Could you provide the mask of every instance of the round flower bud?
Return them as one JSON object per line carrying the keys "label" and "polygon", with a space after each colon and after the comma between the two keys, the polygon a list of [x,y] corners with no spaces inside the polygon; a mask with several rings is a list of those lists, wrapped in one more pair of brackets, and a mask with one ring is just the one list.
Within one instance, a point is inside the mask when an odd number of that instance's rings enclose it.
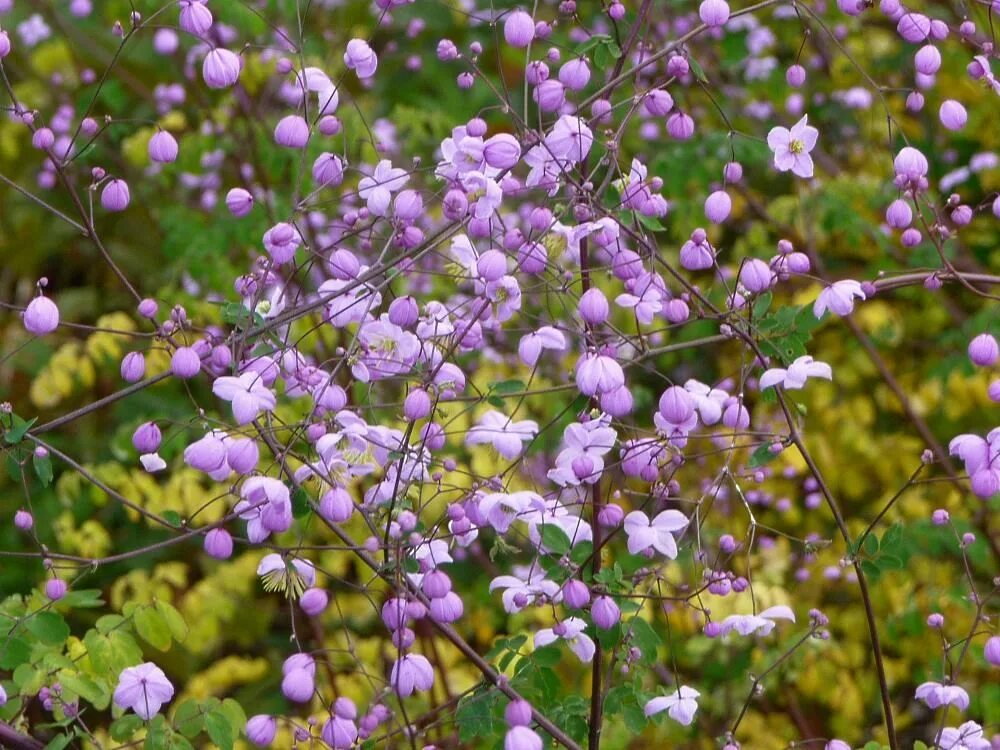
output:
{"label": "round flower bud", "polygon": [[187,0],[180,3],[181,8],[179,18],[179,24],[182,30],[195,36],[201,37],[209,31],[213,22],[212,12],[204,5],[196,0]]}
{"label": "round flower bud", "polygon": [[48,297],[38,296],[30,301],[23,314],[23,325],[29,333],[40,336],[50,333],[58,327],[60,316],[57,305]]}
{"label": "round flower bud", "polygon": [[972,221],[973,215],[972,207],[962,204],[953,209],[950,215],[952,222],[958,226],[966,226]]}
{"label": "round flower bud", "polygon": [[32,514],[28,511],[20,508],[14,515],[14,526],[21,531],[28,531],[34,526],[34,520]]}
{"label": "round flower bud", "polygon": [[595,598],[591,606],[591,613],[594,624],[599,628],[604,629],[609,629],[619,622],[621,615],[620,609],[611,597],[603,595]]}
{"label": "round flower bud", "polygon": [[695,127],[694,121],[688,114],[681,112],[676,112],[669,117],[667,121],[667,130],[669,135],[676,140],[688,140],[693,136]]}
{"label": "round flower bud", "polygon": [[314,674],[305,668],[289,669],[285,674],[281,684],[282,693],[289,700],[298,703],[307,703],[311,698],[315,689]]}
{"label": "round flower bud", "polygon": [[742,179],[743,173],[742,165],[738,162],[728,162],[723,169],[723,177],[726,183],[737,183]]}
{"label": "round flower bud", "polygon": [[996,338],[992,334],[983,333],[972,339],[968,346],[968,356],[974,365],[982,367],[988,367],[996,364],[1000,356],[1000,347]]}
{"label": "round flower bud", "polygon": [[161,442],[162,437],[161,432],[157,425],[153,422],[146,422],[137,427],[132,436],[132,442],[137,451],[142,454],[155,452],[158,448]]}
{"label": "round flower bud", "polygon": [[712,192],[705,201],[704,207],[706,218],[710,221],[717,224],[723,223],[729,216],[732,208],[732,201],[728,193],[722,190]]}
{"label": "round flower bud", "polygon": [[791,86],[796,88],[802,86],[806,78],[806,69],[801,65],[795,64],[786,69],[786,82]]}
{"label": "round flower bud", "polygon": [[509,727],[522,726],[529,726],[532,722],[532,707],[526,700],[521,699],[512,701],[506,706],[504,714],[505,720]]}
{"label": "round flower bud", "polygon": [[483,157],[489,166],[495,169],[506,170],[513,168],[520,161],[521,151],[520,145],[515,137],[506,133],[501,133],[486,140],[483,146]]}
{"label": "round flower bud", "polygon": [[561,66],[558,76],[560,82],[567,88],[573,91],[579,91],[585,88],[589,82],[591,74],[587,61],[583,58],[579,58],[568,61]]}
{"label": "round flower bud", "polygon": [[129,352],[123,357],[120,368],[120,373],[123,380],[130,383],[137,382],[143,378],[145,374],[145,360],[144,355],[140,352]]}
{"label": "round flower bud", "polygon": [[477,270],[480,276],[488,282],[497,281],[505,275],[507,270],[506,263],[506,258],[500,251],[491,249],[484,252],[477,260]]}
{"label": "round flower bud", "polygon": [[929,167],[928,162],[925,156],[919,150],[908,146],[901,149],[899,153],[894,160],[894,168],[896,175],[902,177],[912,180],[916,180],[927,175]]}
{"label": "round flower bud", "polygon": [[178,153],[178,145],[176,140],[168,131],[162,130],[151,136],[148,145],[148,152],[152,161],[160,163],[170,163],[176,160]]}
{"label": "round flower bud", "polygon": [[915,67],[918,72],[925,75],[934,75],[940,69],[941,63],[941,55],[937,48],[933,45],[925,45],[918,50],[914,57]]}
{"label": "round flower bud", "polygon": [[895,199],[889,206],[886,211],[886,221],[889,226],[896,229],[901,229],[909,226],[912,220],[912,211],[908,203],[902,199]]}
{"label": "round flower bud", "polygon": [[659,400],[658,409],[662,417],[669,423],[675,425],[684,424],[693,417],[695,405],[689,393],[683,388],[679,386],[671,386],[664,391]]}
{"label": "round flower bud", "polygon": [[995,403],[1000,403],[1000,379],[994,379],[988,387],[988,398]]}
{"label": "round flower bud", "polygon": [[585,583],[578,579],[570,579],[564,584],[563,591],[563,600],[570,608],[580,609],[584,607],[590,602],[591,598],[589,589]]}
{"label": "round flower bud", "polygon": [[226,462],[237,474],[244,475],[251,473],[256,467],[259,460],[259,449],[255,440],[251,438],[235,438],[228,443],[226,454]]}
{"label": "round flower bud", "polygon": [[0,30],[0,59],[7,57],[12,49],[9,37],[6,31]]}
{"label": "round flower bud", "polygon": [[530,14],[521,10],[516,10],[507,16],[504,25],[504,38],[509,45],[518,48],[525,48],[531,43],[535,35],[535,23]]}
{"label": "round flower bud", "polygon": [[249,741],[255,745],[262,747],[268,746],[274,741],[276,734],[276,721],[272,716],[261,714],[257,714],[246,721],[246,734]]}
{"label": "round flower bud", "polygon": [[409,421],[414,421],[427,418],[431,414],[432,405],[431,398],[425,389],[421,388],[414,388],[409,392],[404,401],[403,410],[404,417]]}
{"label": "round flower bud", "polygon": [[334,487],[325,492],[320,501],[319,509],[322,516],[327,520],[333,523],[343,523],[350,519],[354,511],[354,504],[349,494],[344,488]]}
{"label": "round flower bud", "polygon": [[200,370],[200,357],[193,347],[179,347],[173,354],[171,360],[171,370],[174,375],[183,379],[188,379],[197,375]]}
{"label": "round flower bud", "polygon": [[988,639],[984,647],[984,656],[987,662],[996,667],[1000,667],[1000,636],[995,635]]}
{"label": "round flower bud", "polygon": [[233,552],[233,540],[229,532],[221,528],[216,528],[209,531],[205,536],[203,547],[205,552],[211,557],[221,560],[229,559]]}
{"label": "round flower bud", "polygon": [[253,207],[254,201],[253,196],[246,190],[242,188],[233,188],[226,194],[226,204],[228,209],[233,216],[240,218],[249,214]]}
{"label": "round flower bud", "polygon": [[317,185],[324,186],[338,186],[343,180],[344,168],[342,159],[338,156],[328,152],[324,152],[317,157],[312,166],[312,176]]}
{"label": "round flower bud", "polygon": [[279,120],[274,131],[275,142],[279,145],[291,148],[305,148],[309,139],[309,126],[303,117],[296,115],[288,115]]}
{"label": "round flower bud", "polygon": [[968,116],[965,107],[957,101],[949,99],[944,101],[940,106],[939,113],[939,117],[942,124],[948,129],[954,131],[960,130],[965,126]]}
{"label": "round flower bud", "polygon": [[935,509],[932,514],[932,522],[934,525],[941,526],[945,525],[949,522],[950,516],[947,510],[941,509]]}
{"label": "round flower bud", "polygon": [[939,613],[931,613],[927,618],[926,622],[929,627],[935,629],[940,629],[944,624],[944,617]]}
{"label": "round flower bud", "polygon": [[318,615],[328,606],[329,598],[325,590],[318,588],[310,588],[303,592],[299,600],[299,604],[302,609],[307,615],[312,616]]}
{"label": "round flower bud", "polygon": [[559,110],[565,102],[565,88],[561,82],[557,80],[550,79],[541,82],[535,87],[532,96],[542,112],[555,112]]}
{"label": "round flower bud", "polygon": [[911,91],[907,96],[905,104],[907,110],[914,113],[919,112],[924,108],[925,100],[923,94],[917,91]]}
{"label": "round flower bud", "polygon": [[125,181],[117,178],[111,180],[105,184],[101,194],[101,203],[105,210],[112,212],[118,212],[123,211],[128,207],[130,200],[130,194],[128,185]]}
{"label": "round flower bud", "polygon": [[904,40],[913,44],[918,44],[926,40],[930,34],[931,26],[931,22],[929,18],[922,14],[908,11],[903,13],[900,17],[897,26],[897,31]]}
{"label": "round flower bud", "polygon": [[623,509],[618,505],[614,503],[609,503],[601,507],[598,513],[598,523],[605,528],[615,528],[621,525],[625,514]]}
{"label": "round flower bud", "polygon": [[600,325],[607,321],[610,311],[609,303],[601,290],[593,286],[585,292],[582,296],[579,303],[579,313],[584,322],[592,326]]}
{"label": "round flower bud", "polygon": [[730,13],[730,8],[728,4],[725,0],[703,0],[699,7],[699,16],[703,23],[710,28],[721,27],[728,21]]}
{"label": "round flower bud", "polygon": [[674,102],[672,97],[666,90],[660,89],[653,89],[646,93],[642,100],[645,111],[651,115],[657,117],[666,117],[673,108]]}
{"label": "round flower bud", "polygon": [[922,236],[919,230],[911,227],[904,231],[901,236],[901,242],[904,247],[909,248],[915,247],[922,241]]}
{"label": "round flower bud", "polygon": [[739,276],[739,281],[749,293],[760,293],[767,290],[771,286],[773,279],[773,274],[770,268],[765,262],[758,259],[750,259],[742,265]]}
{"label": "round flower bud", "polygon": [[45,584],[45,594],[51,601],[57,601],[61,599],[66,595],[68,587],[66,582],[58,578],[48,580]]}
{"label": "round flower bud", "polygon": [[46,127],[42,127],[35,131],[32,136],[32,145],[35,149],[43,151],[47,150],[52,147],[55,141],[55,136],[52,130]]}
{"label": "round flower bud", "polygon": [[240,75],[241,63],[239,56],[229,50],[222,48],[215,48],[208,52],[204,59],[202,69],[203,78],[208,88],[219,89],[231,87],[236,83]]}

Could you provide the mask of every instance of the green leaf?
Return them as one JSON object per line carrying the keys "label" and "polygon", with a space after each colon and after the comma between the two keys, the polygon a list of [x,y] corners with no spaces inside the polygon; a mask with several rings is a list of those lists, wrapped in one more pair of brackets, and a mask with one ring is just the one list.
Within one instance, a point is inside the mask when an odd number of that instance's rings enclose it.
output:
{"label": "green leaf", "polygon": [[554,645],[550,645],[535,650],[532,654],[531,659],[536,665],[544,667],[553,667],[559,664],[562,659],[562,655],[559,648]]}
{"label": "green leaf", "polygon": [[62,750],[67,747],[72,740],[75,739],[75,733],[71,734],[60,734],[55,737],[45,745],[45,750]]}
{"label": "green leaf", "polygon": [[628,623],[631,630],[632,640],[642,653],[640,660],[643,663],[652,663],[656,658],[658,648],[662,643],[662,639],[658,633],[654,630],[650,624],[640,617],[636,617]]}
{"label": "green leaf", "polygon": [[226,714],[220,711],[213,711],[205,715],[205,727],[208,734],[212,741],[222,750],[232,750],[234,742],[233,729]]}
{"label": "green leaf", "polygon": [[247,721],[247,717],[245,712],[241,705],[235,700],[231,698],[227,698],[223,700],[219,710],[227,716],[233,729],[234,736],[239,736],[243,731]]}
{"label": "green leaf", "polygon": [[109,728],[112,739],[118,742],[124,743],[131,739],[133,735],[143,724],[143,720],[137,714],[129,713],[114,721]]}
{"label": "green leaf", "polygon": [[104,603],[99,589],[72,589],[59,601],[63,605],[75,608],[95,608],[102,607]]}
{"label": "green leaf", "polygon": [[136,611],[133,621],[137,632],[140,637],[155,648],[162,651],[168,650],[171,644],[171,633],[166,621],[161,613],[154,606],[146,606]]}
{"label": "green leaf", "polygon": [[755,301],[752,308],[752,314],[754,319],[758,319],[764,316],[771,304],[773,297],[772,293],[768,291],[758,296]]}
{"label": "green leaf", "polygon": [[188,699],[179,705],[173,715],[173,725],[181,734],[187,737],[193,737],[198,735],[202,730],[204,726],[204,714],[199,704],[194,699]]}
{"label": "green leaf", "polygon": [[176,510],[166,510],[161,513],[162,517],[167,523],[176,528],[180,528],[182,525],[182,517]]}
{"label": "green leaf", "polygon": [[509,380],[500,381],[492,384],[490,388],[490,393],[498,396],[502,396],[522,393],[526,390],[526,386],[524,382],[518,379],[507,379]]}
{"label": "green leaf", "polygon": [[37,454],[33,454],[33,465],[35,473],[42,485],[47,487],[51,482],[53,478],[53,470],[50,456],[47,454],[41,457]]}
{"label": "green leaf", "polygon": [[592,542],[586,541],[582,541],[573,547],[570,556],[571,561],[578,565],[582,564],[591,558],[593,554],[593,546]]}
{"label": "green leaf", "polygon": [[4,435],[5,442],[11,445],[14,445],[21,442],[27,432],[37,420],[37,416],[27,421],[14,414],[11,415],[12,424],[11,428],[6,431]]}
{"label": "green leaf", "polygon": [[103,634],[107,634],[119,628],[126,622],[125,618],[120,615],[114,614],[110,614],[99,617],[95,624],[97,631]]}
{"label": "green leaf", "polygon": [[297,519],[304,517],[310,513],[309,497],[305,490],[298,486],[292,493],[291,497],[292,511],[293,517]]}
{"label": "green leaf", "polygon": [[878,553],[879,545],[878,540],[874,534],[868,534],[865,539],[862,545],[862,549],[865,554],[870,557],[874,557]]}
{"label": "green leaf", "polygon": [[155,607],[164,620],[174,641],[181,642],[187,637],[189,630],[187,625],[183,617],[178,610],[169,603],[163,600],[156,600]]}
{"label": "green leaf", "polygon": [[570,549],[571,541],[567,534],[558,526],[554,524],[546,524],[541,527],[541,536],[542,546],[548,551],[560,555],[567,553]]}
{"label": "green leaf", "polygon": [[752,453],[748,461],[748,468],[758,468],[767,464],[774,460],[780,454],[771,452],[771,443],[764,443],[756,448]]}
{"label": "green leaf", "polygon": [[626,727],[634,734],[638,735],[645,730],[648,720],[642,708],[635,704],[626,704],[623,710],[623,714]]}
{"label": "green leaf", "polygon": [[693,57],[689,57],[688,60],[690,68],[695,77],[700,81],[707,84],[709,82],[703,68]]}
{"label": "green leaf", "polygon": [[28,618],[24,623],[26,628],[42,642],[51,645],[61,644],[70,636],[70,629],[62,616],[54,612],[44,611]]}
{"label": "green leaf", "polygon": [[90,703],[99,710],[105,710],[110,704],[110,691],[106,685],[102,686],[94,679],[84,674],[62,671],[59,675],[59,681],[62,687],[74,693]]}
{"label": "green leaf", "polygon": [[17,667],[28,662],[31,655],[31,647],[25,640],[19,637],[9,637],[0,646],[0,669],[11,671]]}

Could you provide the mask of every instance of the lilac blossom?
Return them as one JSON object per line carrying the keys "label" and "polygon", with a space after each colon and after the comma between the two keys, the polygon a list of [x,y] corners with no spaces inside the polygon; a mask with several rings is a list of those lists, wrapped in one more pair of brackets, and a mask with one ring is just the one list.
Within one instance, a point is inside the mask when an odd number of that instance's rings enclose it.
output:
{"label": "lilac blossom", "polygon": [[782,172],[791,170],[795,175],[805,178],[813,177],[813,161],[810,153],[815,147],[818,136],[818,130],[807,124],[808,116],[804,116],[790,129],[778,126],[770,130],[767,137],[767,142],[774,154],[774,164],[777,169]]}
{"label": "lilac blossom", "polygon": [[224,400],[231,402],[234,417],[240,425],[248,424],[258,417],[261,412],[272,412],[276,405],[275,393],[264,385],[259,375],[251,372],[234,377],[228,376],[217,378],[213,384],[213,393]]}
{"label": "lilac blossom", "polygon": [[565,641],[571,650],[582,662],[587,663],[593,659],[596,649],[594,642],[584,631],[587,623],[582,619],[577,617],[569,617],[552,628],[546,628],[537,631],[534,636],[534,645],[536,649],[552,644],[559,640]]}
{"label": "lilac blossom", "polygon": [[469,430],[466,437],[466,444],[473,445],[490,444],[503,457],[511,460],[519,456],[522,452],[524,443],[531,442],[539,430],[538,424],[531,420],[514,421],[498,411],[491,410],[482,415],[478,423]]}
{"label": "lilac blossom", "polygon": [[680,687],[674,692],[665,696],[659,696],[648,701],[644,707],[645,716],[650,717],[665,710],[668,712],[668,716],[684,726],[689,726],[692,722],[698,708],[697,699],[700,695],[699,691],[685,685]]}
{"label": "lilac blossom", "polygon": [[786,389],[799,389],[803,388],[808,378],[823,378],[832,381],[832,371],[830,366],[826,363],[815,360],[810,356],[805,355],[795,359],[787,369],[781,368],[772,368],[765,371],[760,378],[758,384],[761,390],[780,384]]}
{"label": "lilac blossom", "polygon": [[784,619],[795,622],[794,614],[790,608],[784,605],[778,605],[764,610],[758,614],[740,615],[731,615],[725,618],[721,624],[720,635],[724,635],[732,631],[744,636],[756,633],[766,636],[771,633],[776,625],[775,619]]}
{"label": "lilac blossom", "polygon": [[687,527],[690,520],[678,510],[664,510],[651,520],[643,511],[633,511],[626,515],[624,521],[624,529],[628,539],[627,544],[628,550],[633,554],[640,553],[651,547],[670,559],[676,559],[679,552],[673,535]]}

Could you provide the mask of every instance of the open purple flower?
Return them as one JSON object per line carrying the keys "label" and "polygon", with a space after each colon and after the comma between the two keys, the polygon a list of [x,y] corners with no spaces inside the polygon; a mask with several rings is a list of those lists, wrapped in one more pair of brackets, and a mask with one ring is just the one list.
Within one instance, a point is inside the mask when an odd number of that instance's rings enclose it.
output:
{"label": "open purple flower", "polygon": [[808,178],[813,176],[814,169],[812,157],[808,154],[815,148],[818,137],[818,130],[807,125],[808,114],[789,129],[779,126],[771,129],[767,137],[767,142],[774,154],[774,165],[780,172],[791,171],[799,177]]}
{"label": "open purple flower", "polygon": [[671,718],[685,726],[690,725],[698,708],[697,699],[700,695],[699,691],[687,686],[680,686],[676,691],[668,695],[654,698],[646,703],[644,709],[645,716],[650,717],[665,710]]}
{"label": "open purple flower", "polygon": [[148,720],[158,713],[163,704],[170,701],[174,694],[174,688],[162,670],[150,661],[142,664],[124,669],[121,673],[113,695],[114,703],[123,708],[132,710],[143,719]]}

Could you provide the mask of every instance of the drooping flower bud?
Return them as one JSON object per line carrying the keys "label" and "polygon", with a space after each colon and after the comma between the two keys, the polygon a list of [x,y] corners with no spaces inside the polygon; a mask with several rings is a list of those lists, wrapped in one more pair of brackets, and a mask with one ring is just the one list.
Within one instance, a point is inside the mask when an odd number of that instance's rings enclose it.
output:
{"label": "drooping flower bud", "polygon": [[231,87],[237,82],[241,69],[241,62],[240,57],[231,51],[223,48],[215,48],[208,52],[204,59],[202,69],[203,78],[208,88],[219,89]]}
{"label": "drooping flower bud", "polygon": [[206,534],[203,545],[204,550],[210,557],[221,560],[227,559],[232,556],[233,548],[233,540],[229,532],[221,528],[217,528],[211,530]]}
{"label": "drooping flower bud", "polygon": [[525,48],[531,43],[535,35],[535,23],[530,14],[521,10],[516,10],[507,16],[503,31],[506,42],[510,45],[517,48]]}
{"label": "drooping flower bud", "polygon": [[50,298],[43,296],[37,296],[31,300],[27,306],[23,315],[23,323],[26,330],[33,335],[44,335],[52,332],[58,327],[60,316],[58,307]]}
{"label": "drooping flower bud", "polygon": [[130,193],[128,185],[124,180],[115,178],[109,181],[104,187],[101,194],[101,203],[105,210],[116,212],[124,211],[128,207],[130,200]]}

